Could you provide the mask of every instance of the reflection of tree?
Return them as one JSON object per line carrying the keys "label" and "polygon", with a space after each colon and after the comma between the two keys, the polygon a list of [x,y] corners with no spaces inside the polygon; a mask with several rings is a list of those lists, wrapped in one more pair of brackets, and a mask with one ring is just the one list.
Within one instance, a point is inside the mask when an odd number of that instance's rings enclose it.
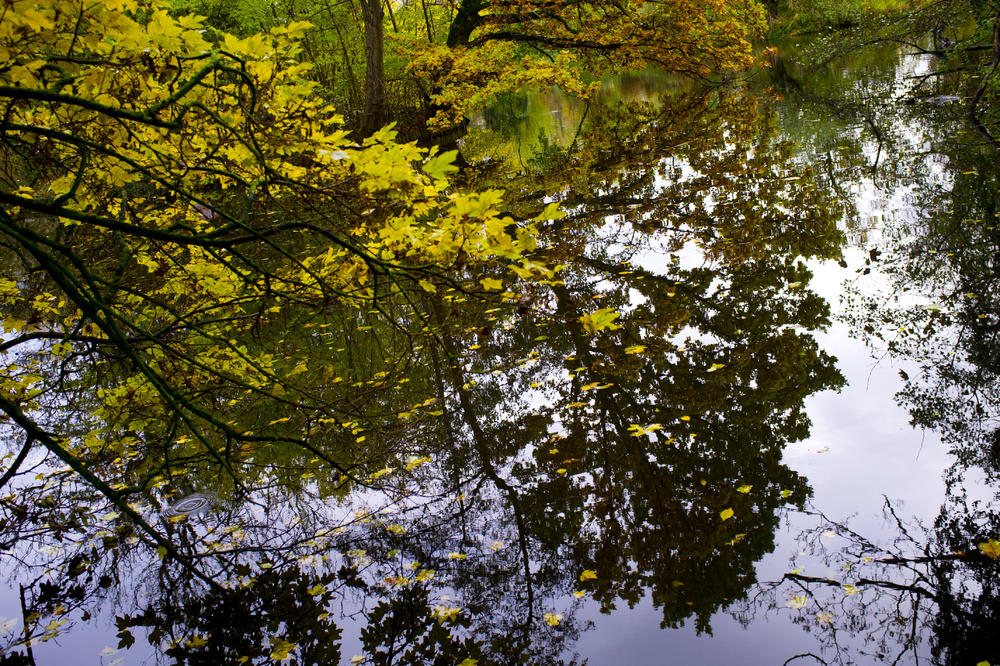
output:
{"label": "reflection of tree", "polygon": [[961,491],[951,492],[932,530],[915,521],[903,520],[888,499],[885,504],[885,517],[892,530],[888,543],[872,540],[851,528],[848,523],[832,521],[821,512],[810,509],[804,513],[816,519],[818,525],[799,534],[799,555],[792,559],[793,569],[779,581],[763,583],[737,613],[745,623],[761,613],[781,612],[791,614],[793,621],[817,635],[821,653],[807,655],[819,663],[853,664],[858,653],[889,663],[917,661],[929,655],[934,664],[994,663],[1000,656],[995,640],[996,624],[1000,616],[1000,567],[997,560],[976,547],[996,537],[998,525],[996,512],[970,503]]}
{"label": "reflection of tree", "polygon": [[[271,349],[284,372],[294,371],[296,393],[269,388],[268,399],[210,384],[190,388],[245,436],[226,450],[226,467],[164,419],[135,434],[137,456],[96,449],[91,459],[126,481],[120,496],[172,545],[162,560],[134,536],[128,522],[90,492],[51,473],[32,485],[25,467],[14,481],[24,491],[2,505],[20,549],[64,541],[40,566],[53,569],[52,589],[67,589],[74,556],[85,553],[91,572],[76,608],[99,603],[106,588],[142,587],[142,599],[119,612],[124,630],[166,617],[164,631],[150,636],[162,652],[186,663],[266,659],[284,646],[301,662],[333,658],[344,624],[357,622],[369,663],[563,663],[585,624],[577,619],[578,597],[596,600],[605,611],[650,595],[670,627],[693,618],[704,631],[712,614],[749,589],[755,563],[773,547],[779,505],[804,502],[809,487],[780,461],[784,445],[808,435],[803,399],[843,381],[809,332],[827,325],[827,307],[810,289],[802,258],[838,256],[840,238],[826,198],[776,135],[768,113],[748,95],[691,94],[626,108],[594,109],[575,146],[549,149],[525,173],[491,173],[485,167],[468,177],[514,179],[512,206],[537,211],[549,191],[562,191],[570,215],[549,224],[545,247],[550,264],[568,264],[552,278],[487,301],[456,290],[407,294],[410,303],[391,321],[346,307],[290,311],[258,323],[245,339],[255,349]],[[163,520],[162,507],[192,491],[217,495],[208,513]],[[579,320],[599,307],[618,311],[617,328],[587,333]],[[110,364],[96,376],[81,369],[79,379],[112,386],[127,369]],[[78,382],[79,404],[91,410],[102,401]],[[288,411],[279,405],[307,403],[318,409]],[[70,523],[76,505],[90,518]],[[681,255],[696,252],[703,258],[697,267]],[[192,568],[212,582],[191,581]]]}
{"label": "reflection of tree", "polygon": [[[869,263],[886,274],[890,282],[888,295],[856,293],[850,321],[859,334],[894,358],[905,359],[918,369],[901,372],[906,385],[897,397],[909,410],[915,425],[939,430],[952,448],[968,462],[996,471],[998,412],[1000,408],[998,350],[997,252],[1000,247],[1000,234],[997,230],[997,161],[974,145],[958,145],[948,139],[944,128],[935,145],[943,154],[929,166],[919,164],[909,166],[914,199],[921,203],[916,220],[898,220],[886,235],[887,240],[871,251]],[[934,165],[940,166],[944,173],[934,174]]]}

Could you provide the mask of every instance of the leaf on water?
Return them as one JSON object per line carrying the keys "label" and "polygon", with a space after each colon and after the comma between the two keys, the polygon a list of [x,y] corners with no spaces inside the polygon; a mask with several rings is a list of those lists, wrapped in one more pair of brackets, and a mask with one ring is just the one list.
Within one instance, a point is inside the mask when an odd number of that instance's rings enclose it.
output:
{"label": "leaf on water", "polygon": [[993,560],[1000,558],[1000,540],[994,538],[982,543],[978,543],[977,548],[985,555]]}
{"label": "leaf on water", "polygon": [[579,320],[587,331],[592,334],[605,329],[614,330],[621,327],[613,322],[621,315],[613,309],[609,308],[603,308],[590,313],[582,315]]}
{"label": "leaf on water", "polygon": [[573,592],[573,596],[578,599],[581,598],[585,597],[586,592],[581,590],[577,590]]}
{"label": "leaf on water", "polygon": [[794,597],[786,603],[786,606],[793,609],[800,609],[805,607],[808,603],[808,597],[805,595],[800,595]]}
{"label": "leaf on water", "polygon": [[855,595],[861,591],[855,586],[848,584],[842,586],[843,591],[848,595]]}
{"label": "leaf on water", "polygon": [[752,485],[746,484],[740,486],[735,490],[739,493],[746,494],[750,492],[752,488]]}
{"label": "leaf on water", "polygon": [[724,365],[726,364],[713,363],[707,371],[708,372],[714,372],[726,366]]}
{"label": "leaf on water", "polygon": [[637,437],[662,429],[662,424],[654,423],[644,426],[633,424],[629,425],[628,428],[632,436]]}
{"label": "leaf on water", "polygon": [[559,625],[563,617],[563,613],[545,613],[544,618],[547,624],[554,627]]}
{"label": "leaf on water", "polygon": [[626,348],[624,350],[626,354],[639,354],[646,350],[646,346],[642,345],[633,345]]}
{"label": "leaf on water", "polygon": [[734,511],[732,508],[728,508],[720,512],[720,518],[724,521],[729,519],[734,516]]}
{"label": "leaf on water", "polygon": [[596,580],[598,577],[596,571],[592,570],[584,570],[580,575],[579,580],[582,582],[589,580]]}

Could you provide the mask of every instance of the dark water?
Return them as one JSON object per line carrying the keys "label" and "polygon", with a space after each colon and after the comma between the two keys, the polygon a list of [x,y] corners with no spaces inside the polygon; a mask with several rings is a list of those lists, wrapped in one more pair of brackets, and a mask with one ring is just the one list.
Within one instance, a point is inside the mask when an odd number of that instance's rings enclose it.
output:
{"label": "dark water", "polygon": [[[1000,537],[996,492],[1000,447],[995,421],[998,316],[997,154],[982,146],[943,77],[920,78],[934,63],[890,48],[809,71],[795,64],[796,47],[787,44],[771,68],[738,85],[707,90],[646,74],[610,81],[590,105],[551,92],[511,96],[474,121],[462,144],[470,185],[505,188],[510,215],[533,217],[547,201],[560,201],[566,217],[540,222],[541,258],[557,273],[486,300],[446,292],[422,305],[424,329],[398,330],[374,313],[330,310],[283,333],[335,362],[323,385],[344,395],[345,412],[316,429],[316,446],[337,463],[279,444],[244,452],[238,462],[242,491],[206,460],[176,461],[129,502],[178,552],[164,556],[97,493],[39,461],[3,499],[3,571],[12,588],[0,598],[7,663],[26,663],[25,620],[35,663],[175,663],[568,664],[997,663],[998,566],[988,541]],[[266,428],[315,428],[292,411],[254,414]],[[474,278],[502,278],[501,267],[485,267]],[[141,475],[147,460],[120,463]]]}

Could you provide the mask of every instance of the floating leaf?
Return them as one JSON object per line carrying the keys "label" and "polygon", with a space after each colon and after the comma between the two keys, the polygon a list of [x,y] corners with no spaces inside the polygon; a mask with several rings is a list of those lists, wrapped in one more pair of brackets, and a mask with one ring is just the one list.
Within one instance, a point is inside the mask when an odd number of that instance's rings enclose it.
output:
{"label": "floating leaf", "polygon": [[621,327],[613,322],[621,315],[613,309],[609,308],[603,308],[590,313],[582,315],[579,320],[587,331],[591,333],[595,333],[601,330],[606,329],[613,330]]}
{"label": "floating leaf", "polygon": [[994,538],[982,543],[978,543],[977,547],[983,554],[992,559],[996,559],[1000,558],[1000,540]]}
{"label": "floating leaf", "polygon": [[544,618],[547,624],[554,627],[559,625],[563,617],[563,613],[545,613]]}
{"label": "floating leaf", "polygon": [[794,597],[786,603],[786,606],[793,609],[800,609],[805,607],[808,603],[808,597],[805,595],[800,595]]}
{"label": "floating leaf", "polygon": [[855,585],[846,584],[842,586],[843,591],[848,595],[854,595],[860,592],[860,591]]}
{"label": "floating leaf", "polygon": [[662,424],[654,423],[644,426],[633,424],[628,426],[628,429],[634,437],[642,436],[654,431],[662,429]]}
{"label": "floating leaf", "polygon": [[598,578],[596,571],[592,570],[584,570],[581,574],[579,578],[581,582],[589,580],[594,580]]}
{"label": "floating leaf", "polygon": [[720,512],[720,518],[724,521],[729,519],[734,516],[734,511],[732,508],[728,508]]}
{"label": "floating leaf", "polygon": [[735,490],[739,493],[746,494],[750,492],[752,488],[752,485],[745,484],[740,486]]}

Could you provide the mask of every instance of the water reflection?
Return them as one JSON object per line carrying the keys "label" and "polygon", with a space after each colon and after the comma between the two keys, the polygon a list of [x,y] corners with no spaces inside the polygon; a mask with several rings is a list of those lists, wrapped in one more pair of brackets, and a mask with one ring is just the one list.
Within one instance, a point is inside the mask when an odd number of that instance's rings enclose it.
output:
{"label": "water reflection", "polygon": [[[748,92],[672,90],[653,99],[617,100],[589,108],[569,143],[542,141],[525,163],[477,159],[470,146],[502,152],[503,134],[470,138],[468,177],[481,186],[503,184],[519,214],[535,214],[555,191],[568,214],[544,226],[542,262],[563,266],[544,281],[496,296],[459,291],[407,294],[417,317],[386,319],[390,298],[368,313],[334,307],[261,322],[239,344],[272,348],[294,372],[295,386],[259,396],[205,383],[191,389],[245,436],[236,443],[186,429],[150,407],[144,431],[129,431],[132,454],[85,442],[80,456],[109,489],[100,493],[70,470],[33,460],[16,475],[1,508],[10,575],[24,584],[22,617],[5,640],[10,660],[113,606],[121,649],[145,642],[177,663],[335,663],[344,627],[358,627],[366,663],[574,664],[573,643],[589,625],[577,612],[590,599],[607,612],[651,594],[665,627],[691,622],[706,632],[712,615],[752,589],[755,563],[773,547],[782,506],[801,506],[810,493],[807,482],[780,462],[784,446],[808,435],[803,399],[844,381],[810,333],[828,324],[828,306],[809,289],[808,257],[839,257],[836,207],[778,132],[773,114]],[[120,415],[102,412],[104,391],[129,387],[129,366],[109,362],[73,375],[74,408],[114,426]],[[459,267],[476,279],[501,279],[499,267]],[[193,497],[207,499],[189,513],[177,508]],[[596,326],[594,317],[615,310],[619,317]],[[136,409],[143,409],[141,389],[133,385]]]}
{"label": "water reflection", "polygon": [[[807,74],[788,61],[774,60],[767,91],[695,89],[643,74],[607,86],[599,102],[586,107],[558,95],[509,97],[483,117],[464,140],[465,178],[479,188],[504,187],[511,215],[531,219],[557,198],[567,215],[543,222],[539,261],[560,269],[529,285],[503,285],[505,267],[456,265],[451,289],[383,297],[370,310],[336,306],[258,318],[232,346],[268,350],[294,382],[258,394],[192,377],[184,390],[241,438],[224,437],[225,427],[195,431],[156,408],[121,358],[65,358],[34,367],[68,396],[52,413],[104,491],[74,470],[15,445],[5,461],[16,472],[0,499],[4,570],[19,591],[20,616],[4,624],[3,663],[32,663],[35,649],[112,611],[119,648],[185,663],[335,663],[355,657],[370,664],[573,664],[579,636],[593,627],[588,605],[607,613],[650,599],[663,626],[710,631],[713,614],[733,608],[747,624],[771,613],[789,617],[817,636],[816,663],[849,663],[860,655],[907,661],[928,644],[937,663],[999,661],[990,635],[997,614],[997,565],[987,546],[1000,530],[993,491],[968,482],[978,468],[992,481],[998,468],[995,278],[998,176],[995,154],[953,134],[949,107],[893,101],[901,77],[917,75],[887,48],[856,64],[864,84],[843,88],[844,66]],[[918,525],[887,500],[888,533],[864,535],[830,508],[811,506],[809,483],[782,460],[787,446],[808,436],[807,397],[844,385],[833,359],[812,336],[831,322],[830,307],[810,289],[808,261],[841,259],[841,221],[868,253],[845,316],[857,334],[904,365],[901,401],[918,425],[940,431],[959,459],[947,473],[949,497],[933,527]],[[778,543],[781,521],[811,517],[782,580],[757,582],[757,565]],[[95,418],[130,446],[118,449],[84,438]],[[130,392],[129,418],[107,409],[109,392]],[[858,206],[858,192],[877,192],[878,205]],[[884,292],[871,293],[871,275],[884,280]],[[499,290],[478,290],[482,280],[498,280]]]}

